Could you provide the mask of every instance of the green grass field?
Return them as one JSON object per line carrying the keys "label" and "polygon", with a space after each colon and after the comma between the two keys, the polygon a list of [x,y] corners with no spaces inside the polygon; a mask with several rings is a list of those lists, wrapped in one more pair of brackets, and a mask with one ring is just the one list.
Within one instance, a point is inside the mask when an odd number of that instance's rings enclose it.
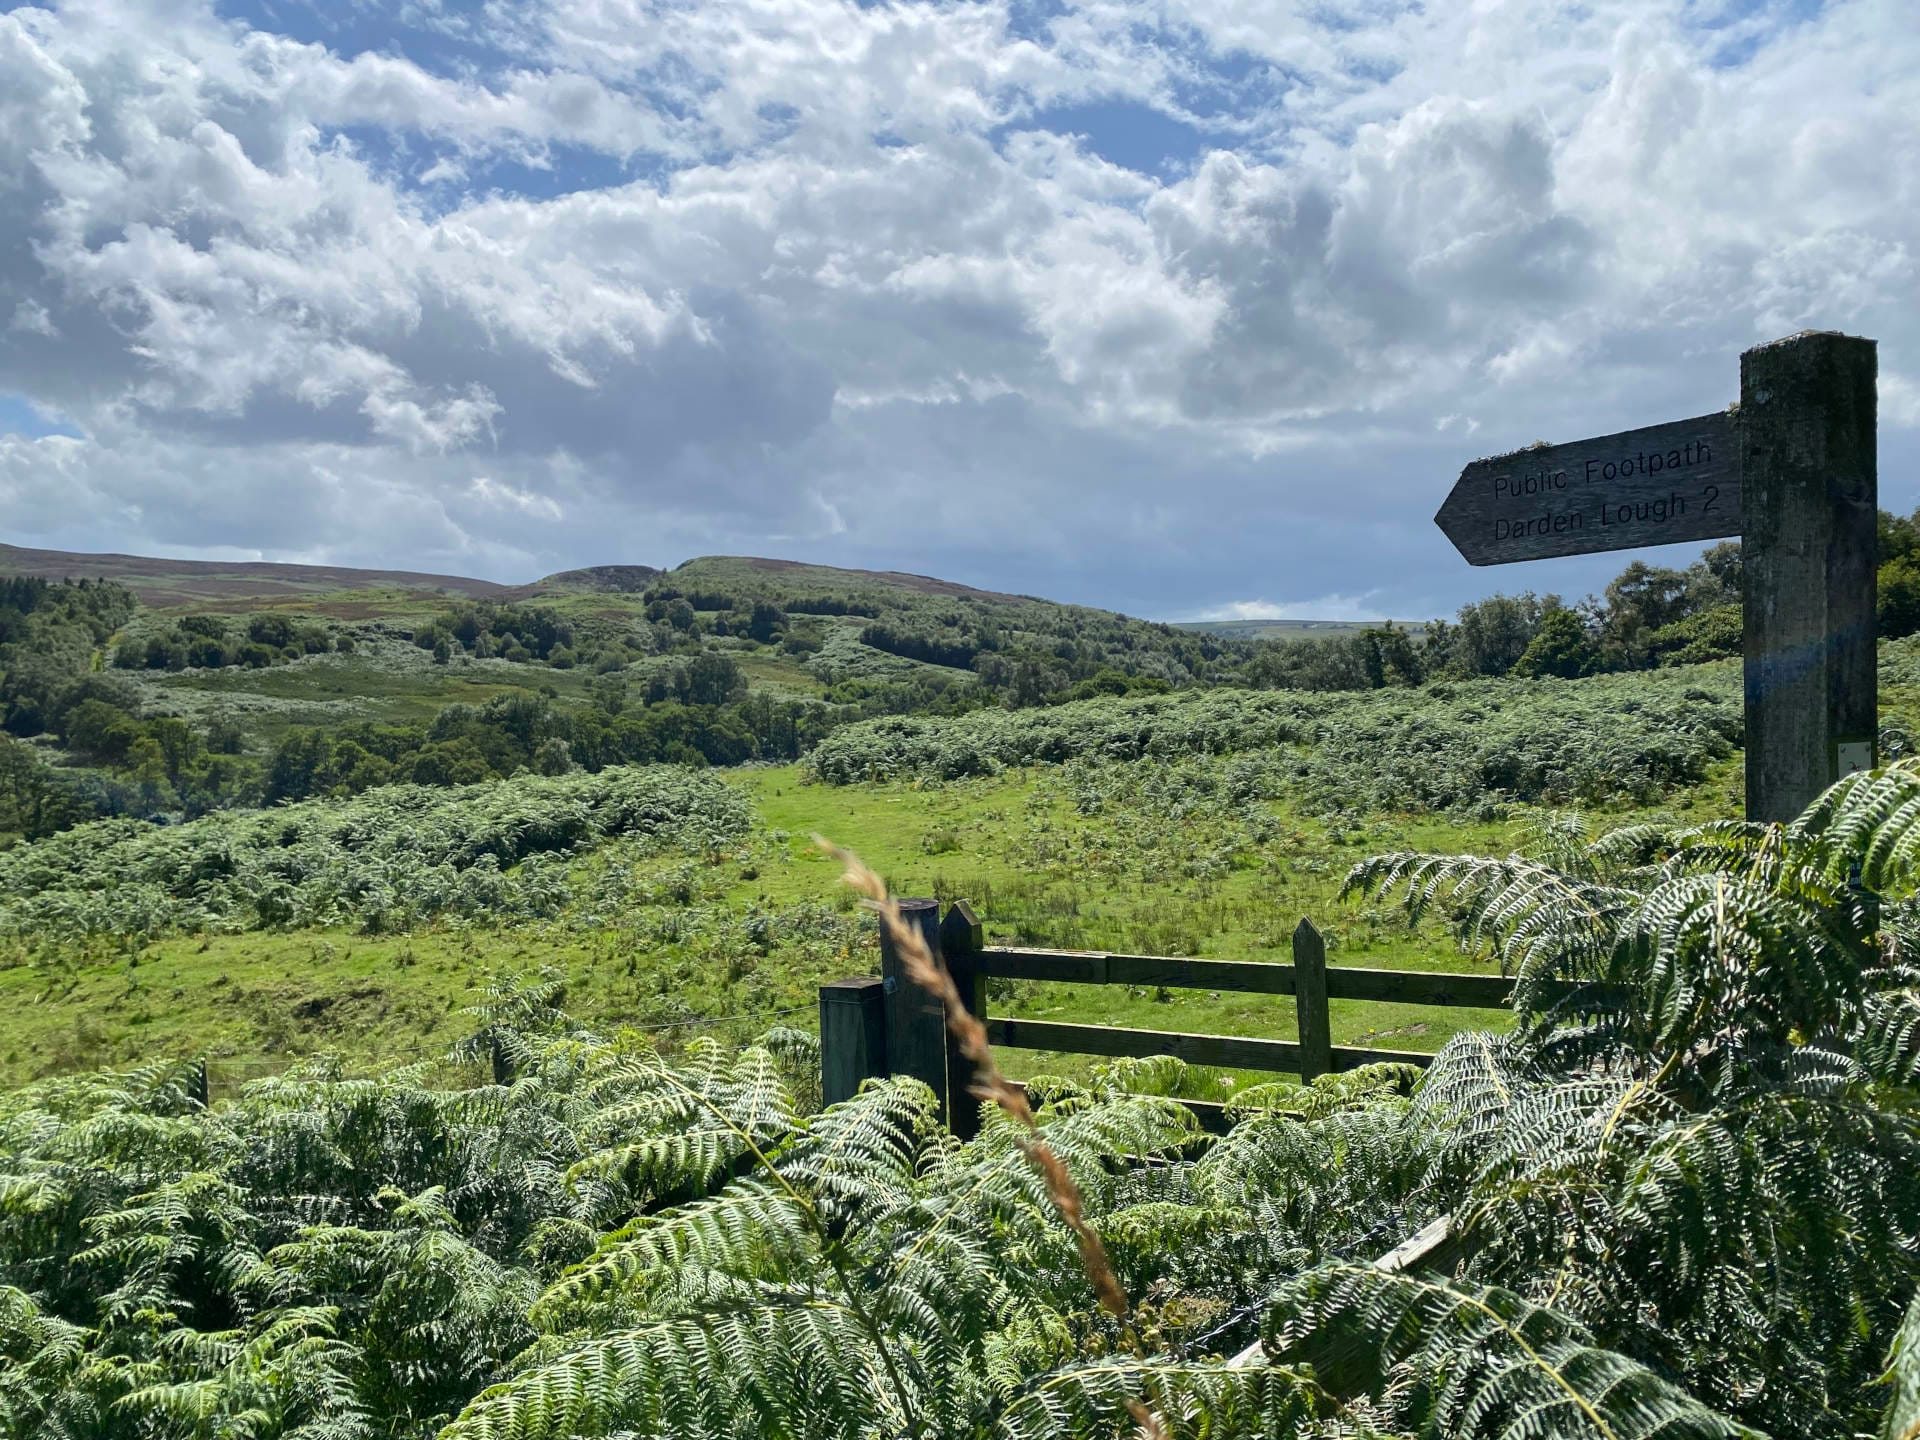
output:
{"label": "green grass field", "polygon": [[[744,1041],[776,1022],[812,1028],[817,985],[878,967],[871,919],[855,908],[832,860],[811,844],[816,832],[858,852],[901,894],[970,899],[995,943],[1284,962],[1293,925],[1307,915],[1327,933],[1333,964],[1488,972],[1431,926],[1411,934],[1396,912],[1338,900],[1341,878],[1358,858],[1402,847],[1502,853],[1519,839],[1520,822],[1456,825],[1431,817],[1328,821],[1267,801],[1255,813],[1200,806],[1178,819],[1117,807],[1081,814],[1070,772],[1050,766],[957,782],[825,786],[789,766],[725,772],[756,808],[759,822],[743,843],[708,860],[670,852],[635,863],[616,907],[578,900],[559,918],[498,928],[439,921],[405,936],[372,936],[350,929],[165,937],[109,961],[19,950],[0,969],[0,1071],[8,1080],[158,1056],[209,1055],[217,1083],[232,1084],[311,1052],[332,1051],[364,1066],[437,1057],[474,1025],[463,1012],[493,977],[548,966],[568,976],[567,1008],[587,1024],[659,1026],[667,1039],[704,1032]],[[1292,1002],[1280,997],[994,981],[990,1002],[996,1013],[1142,1028],[1293,1038]],[[1458,1030],[1504,1024],[1504,1012],[1335,1001],[1333,1042],[1432,1051]],[[1667,813],[1702,819],[1738,809],[1737,758],[1670,804]],[[1084,1073],[1093,1061],[1013,1051],[1011,1073]],[[590,854],[573,865],[583,895],[610,860]],[[1593,820],[1600,829],[1654,812],[1625,809]],[[728,1015],[747,1018],[713,1027],[684,1022]]]}

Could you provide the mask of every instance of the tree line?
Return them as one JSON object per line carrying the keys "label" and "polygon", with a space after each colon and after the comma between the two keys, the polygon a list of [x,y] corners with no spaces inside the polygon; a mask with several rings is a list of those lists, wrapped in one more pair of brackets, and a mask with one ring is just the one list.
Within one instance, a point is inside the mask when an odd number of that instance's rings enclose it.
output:
{"label": "tree line", "polygon": [[[1437,680],[1506,676],[1568,678],[1700,663],[1742,654],[1742,562],[1739,542],[1712,545],[1694,562],[1681,570],[1633,561],[1598,595],[1571,604],[1558,594],[1498,594],[1462,607],[1453,620],[1430,621],[1418,638],[1390,624],[1345,637],[1269,642],[1246,676],[1255,687],[1339,690],[1422,684]],[[1920,509],[1909,516],[1879,514],[1877,628],[1881,639],[1897,639],[1920,631]]]}

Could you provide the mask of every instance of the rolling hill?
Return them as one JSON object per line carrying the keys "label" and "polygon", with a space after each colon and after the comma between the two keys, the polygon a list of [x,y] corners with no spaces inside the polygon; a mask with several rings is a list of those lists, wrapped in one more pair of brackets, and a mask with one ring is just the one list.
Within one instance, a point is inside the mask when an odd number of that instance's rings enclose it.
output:
{"label": "rolling hill", "polygon": [[1032,597],[1006,595],[928,576],[847,569],[761,557],[697,557],[671,570],[640,564],[613,564],[569,569],[518,585],[432,572],[265,562],[208,561],[37,549],[0,543],[0,575],[29,576],[53,581],[87,578],[113,581],[131,589],[143,604],[156,609],[239,609],[321,599],[333,593],[402,590],[505,602],[579,591],[638,595],[669,574],[684,586],[727,586],[738,592],[775,599],[877,589],[914,595],[1047,604]]}
{"label": "rolling hill", "polygon": [[330,592],[396,589],[441,592],[478,599],[510,599],[522,597],[530,587],[515,587],[467,577],[405,571],[258,562],[219,562],[43,550],[0,544],[0,573],[54,580],[90,578],[114,581],[131,589],[143,604],[156,608],[244,609],[255,603],[318,598]]}

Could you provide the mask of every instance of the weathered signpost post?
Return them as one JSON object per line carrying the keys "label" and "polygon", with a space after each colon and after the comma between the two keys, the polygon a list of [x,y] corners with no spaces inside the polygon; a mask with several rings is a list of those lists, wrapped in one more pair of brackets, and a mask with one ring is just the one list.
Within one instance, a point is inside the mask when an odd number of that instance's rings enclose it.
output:
{"label": "weathered signpost post", "polygon": [[1543,445],[1468,464],[1434,519],[1470,564],[1484,565],[1733,536],[1742,537],[1747,816],[1762,821],[1791,819],[1839,776],[1874,765],[1877,699],[1875,604],[1877,556],[1876,346],[1868,339],[1810,330],[1743,353],[1739,404],[1727,411],[1562,445]]}

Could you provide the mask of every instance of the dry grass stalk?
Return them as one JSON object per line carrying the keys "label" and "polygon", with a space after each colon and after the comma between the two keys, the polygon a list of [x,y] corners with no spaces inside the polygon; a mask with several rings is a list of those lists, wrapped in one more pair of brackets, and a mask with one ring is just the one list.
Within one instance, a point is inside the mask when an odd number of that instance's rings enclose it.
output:
{"label": "dry grass stalk", "polygon": [[[975,1070],[970,1090],[984,1101],[993,1103],[1022,1127],[1021,1152],[1042,1177],[1052,1201],[1076,1239],[1083,1267],[1104,1310],[1125,1321],[1131,1307],[1099,1236],[1086,1219],[1083,1197],[1063,1162],[1043,1140],[1024,1088],[1001,1074],[981,1020],[969,1011],[945,966],[933,956],[917,927],[907,924],[881,878],[852,853],[815,834],[814,842],[843,865],[845,882],[862,895],[889,932],[909,979],[941,1001],[949,1031]],[[1166,1440],[1167,1433],[1160,1419],[1135,1399],[1128,1408],[1148,1440]],[[1128,1339],[1138,1349],[1129,1326]]]}

